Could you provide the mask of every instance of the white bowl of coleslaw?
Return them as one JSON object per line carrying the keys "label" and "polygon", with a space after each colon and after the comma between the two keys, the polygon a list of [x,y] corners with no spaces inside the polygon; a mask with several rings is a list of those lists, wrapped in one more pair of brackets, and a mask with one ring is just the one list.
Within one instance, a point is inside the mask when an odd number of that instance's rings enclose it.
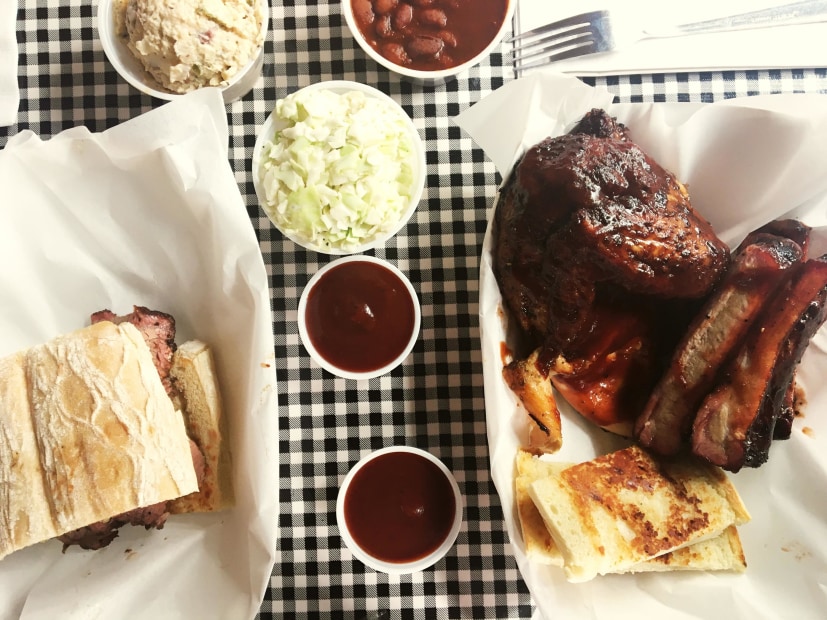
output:
{"label": "white bowl of coleslaw", "polygon": [[425,187],[426,169],[424,144],[411,119],[394,99],[374,88],[351,81],[326,81],[307,86],[278,101],[264,124],[255,144],[252,160],[252,175],[259,204],[277,229],[286,237],[306,249],[329,255],[356,254],[383,245],[407,224],[419,203]]}

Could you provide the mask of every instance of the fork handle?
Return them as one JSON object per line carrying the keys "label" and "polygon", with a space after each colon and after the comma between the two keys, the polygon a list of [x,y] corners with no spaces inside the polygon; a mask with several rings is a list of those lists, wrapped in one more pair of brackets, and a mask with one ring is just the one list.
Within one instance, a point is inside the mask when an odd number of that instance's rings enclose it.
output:
{"label": "fork handle", "polygon": [[646,37],[661,37],[676,36],[706,32],[714,32],[757,28],[785,24],[802,24],[823,21],[827,20],[827,0],[805,0],[795,3],[713,19],[683,24],[656,30],[645,30]]}

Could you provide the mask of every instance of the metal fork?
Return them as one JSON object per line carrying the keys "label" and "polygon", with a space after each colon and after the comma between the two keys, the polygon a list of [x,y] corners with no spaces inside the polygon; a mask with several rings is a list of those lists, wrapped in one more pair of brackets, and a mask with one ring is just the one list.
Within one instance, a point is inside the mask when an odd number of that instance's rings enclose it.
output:
{"label": "metal fork", "polygon": [[663,38],[694,34],[766,27],[783,24],[798,24],[824,21],[827,17],[827,0],[807,0],[790,4],[714,19],[657,29],[643,28],[631,21],[621,19],[616,13],[604,10],[588,12],[542,26],[513,37],[506,41],[514,43],[513,56],[515,66],[519,72],[560,60],[620,49],[637,41],[649,38]]}

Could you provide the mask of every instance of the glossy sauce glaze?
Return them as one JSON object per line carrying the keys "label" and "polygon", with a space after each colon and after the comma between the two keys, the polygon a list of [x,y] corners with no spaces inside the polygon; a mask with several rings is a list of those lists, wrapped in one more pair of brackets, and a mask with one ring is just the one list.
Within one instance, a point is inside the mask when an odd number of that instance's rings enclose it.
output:
{"label": "glossy sauce glaze", "polygon": [[347,490],[344,505],[344,514],[347,527],[354,541],[368,554],[382,561],[396,563],[412,562],[424,558],[439,548],[451,532],[457,509],[453,487],[446,475],[435,463],[417,454],[409,452],[388,452],[367,462],[356,472]]}
{"label": "glossy sauce glaze", "polygon": [[412,69],[430,71],[447,69],[467,62],[482,52],[495,37],[503,24],[508,8],[508,0],[351,0],[354,18],[363,37],[380,55],[398,65]]}
{"label": "glossy sauce glaze", "polygon": [[390,269],[372,262],[354,261],[343,263],[324,273],[308,294],[305,315],[305,319],[308,335],[316,351],[332,365],[349,372],[371,372],[389,365],[403,353],[410,341],[416,322],[414,301],[403,281]]}

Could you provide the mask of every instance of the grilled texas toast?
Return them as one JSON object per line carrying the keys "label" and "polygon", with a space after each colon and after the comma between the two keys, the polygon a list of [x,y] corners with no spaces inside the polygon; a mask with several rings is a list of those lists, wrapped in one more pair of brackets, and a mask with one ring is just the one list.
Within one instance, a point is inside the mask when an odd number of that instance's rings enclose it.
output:
{"label": "grilled texas toast", "polygon": [[[515,471],[515,493],[517,509],[526,555],[530,561],[563,567],[563,558],[529,492],[532,483],[546,476],[556,474],[571,466],[570,463],[542,460],[527,450],[519,449],[517,455]],[[623,571],[628,573],[686,570],[728,571],[743,572],[746,568],[746,562],[737,527],[731,526],[719,535],[711,539],[692,544],[641,562]]]}
{"label": "grilled texas toast", "polygon": [[567,578],[571,581],[585,581],[601,574],[626,572],[642,562],[692,544],[713,539],[732,526],[747,522],[750,517],[735,489],[723,472],[713,466],[694,460],[657,461],[640,447],[633,446],[545,476],[531,483],[529,493],[562,557]]}

